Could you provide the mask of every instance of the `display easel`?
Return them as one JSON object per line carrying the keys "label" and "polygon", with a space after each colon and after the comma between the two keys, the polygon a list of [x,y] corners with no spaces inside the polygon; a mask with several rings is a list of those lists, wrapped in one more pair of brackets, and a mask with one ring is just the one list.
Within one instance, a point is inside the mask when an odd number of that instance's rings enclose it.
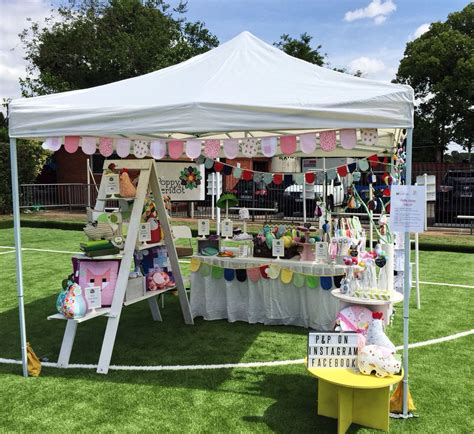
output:
{"label": "display easel", "polygon": [[[118,202],[133,203],[128,231],[123,252],[115,257],[121,259],[112,305],[108,307],[94,310],[77,319],[67,319],[67,323],[58,360],[58,367],[67,367],[68,365],[78,323],[100,316],[107,316],[108,320],[98,364],[97,373],[106,374],[108,371],[121,314],[123,307],[144,300],[148,300],[153,320],[158,321],[162,320],[156,297],[164,292],[177,289],[182,312],[186,324],[194,324],[187,295],[180,270],[175,246],[159,183],[157,170],[153,159],[143,160],[106,160],[103,167],[104,171],[112,162],[117,170],[125,168],[132,171],[139,171],[138,182],[135,198],[120,198]],[[161,225],[176,286],[156,291],[148,291],[141,297],[128,301],[124,300],[134,253],[137,248],[137,244],[140,221],[144,205],[148,192],[152,192]],[[105,211],[106,200],[111,200],[106,195],[105,177],[103,176],[101,181],[95,211]],[[66,319],[62,314],[56,314],[48,317],[48,319]],[[154,245],[147,245],[142,248],[149,248]],[[109,259],[112,257],[108,256],[101,259]]]}

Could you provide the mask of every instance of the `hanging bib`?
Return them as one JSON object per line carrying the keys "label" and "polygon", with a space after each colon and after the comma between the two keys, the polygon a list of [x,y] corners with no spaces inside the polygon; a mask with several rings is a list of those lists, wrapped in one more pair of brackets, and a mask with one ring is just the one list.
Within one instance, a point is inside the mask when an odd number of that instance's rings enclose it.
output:
{"label": "hanging bib", "polygon": [[326,152],[329,152],[335,150],[337,141],[336,138],[336,131],[324,131],[320,132],[320,145],[322,150]]}
{"label": "hanging bib", "polygon": [[258,147],[257,142],[258,144],[258,139],[254,138],[243,138],[241,146],[243,155],[248,158],[252,158],[256,156],[257,155]]}
{"label": "hanging bib", "polygon": [[186,143],[186,154],[188,158],[194,159],[198,157],[201,153],[201,140],[187,140]]}
{"label": "hanging bib", "polygon": [[150,147],[150,152],[151,156],[155,159],[161,159],[165,157],[166,153],[166,144],[165,140],[156,140],[151,142]]}
{"label": "hanging bib", "polygon": [[220,146],[220,140],[206,140],[204,143],[204,155],[205,155],[209,158],[214,159],[218,157],[219,156]]}
{"label": "hanging bib", "polygon": [[357,133],[355,129],[344,129],[340,131],[340,139],[341,147],[345,149],[352,149],[356,146],[357,138]]}
{"label": "hanging bib", "polygon": [[316,136],[313,132],[309,134],[304,134],[300,135],[300,147],[302,152],[306,154],[312,153],[316,148]]}
{"label": "hanging bib", "polygon": [[296,149],[296,136],[283,136],[281,137],[280,138],[280,148],[282,152],[286,155],[291,155],[295,153]]}
{"label": "hanging bib", "polygon": [[65,137],[64,146],[65,150],[69,153],[73,153],[76,152],[79,146],[80,141],[80,137],[78,136],[67,136]]}
{"label": "hanging bib", "polygon": [[378,134],[377,129],[362,129],[360,130],[361,134],[361,140],[364,145],[373,146],[377,144],[378,138]]}
{"label": "hanging bib", "polygon": [[237,139],[229,139],[223,141],[223,145],[224,153],[225,157],[229,159],[234,159],[237,157],[239,150],[239,140]]}
{"label": "hanging bib", "polygon": [[83,137],[82,140],[82,151],[87,155],[93,155],[96,151],[97,138],[95,137]]}
{"label": "hanging bib", "polygon": [[102,156],[107,157],[108,157],[113,154],[113,142],[111,138],[101,137],[99,140],[99,151]]}
{"label": "hanging bib", "polygon": [[133,153],[135,157],[141,159],[147,156],[148,152],[148,149],[147,142],[140,140],[137,140],[133,141]]}
{"label": "hanging bib", "polygon": [[277,147],[277,137],[264,137],[266,138],[262,138],[261,142],[262,150],[262,154],[267,157],[272,157],[275,155]]}
{"label": "hanging bib", "polygon": [[184,148],[184,142],[180,140],[173,140],[168,142],[168,150],[169,156],[173,159],[179,159],[181,156],[183,152]]}
{"label": "hanging bib", "polygon": [[130,149],[131,141],[128,139],[117,139],[116,142],[116,149],[117,155],[121,158],[126,158],[130,153]]}

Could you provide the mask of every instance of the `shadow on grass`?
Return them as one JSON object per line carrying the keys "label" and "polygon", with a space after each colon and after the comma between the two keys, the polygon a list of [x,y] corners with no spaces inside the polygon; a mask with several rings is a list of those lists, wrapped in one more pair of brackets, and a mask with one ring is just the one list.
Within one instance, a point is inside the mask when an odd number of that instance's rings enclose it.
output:
{"label": "shadow on grass", "polygon": [[[237,363],[243,361],[268,361],[290,357],[299,358],[304,354],[306,341],[306,330],[298,327],[253,325],[241,322],[231,323],[224,321],[205,321],[201,318],[196,319],[194,327],[184,324],[177,297],[168,295],[162,310],[163,322],[153,322],[146,302],[124,308],[115,345],[111,363],[117,365],[183,365]],[[51,361],[57,361],[66,322],[57,320],[47,321],[46,317],[54,312],[55,300],[56,296],[49,296],[29,303],[25,307],[28,340],[39,357],[46,357]],[[107,320],[104,316],[79,324],[70,362],[75,363],[94,364],[98,362]],[[17,308],[0,313],[0,329],[3,335],[0,347],[0,357],[20,359],[19,345],[18,314]],[[300,345],[291,354],[278,352],[282,346],[286,346],[296,337]],[[50,369],[47,374],[71,376],[83,371]]]}

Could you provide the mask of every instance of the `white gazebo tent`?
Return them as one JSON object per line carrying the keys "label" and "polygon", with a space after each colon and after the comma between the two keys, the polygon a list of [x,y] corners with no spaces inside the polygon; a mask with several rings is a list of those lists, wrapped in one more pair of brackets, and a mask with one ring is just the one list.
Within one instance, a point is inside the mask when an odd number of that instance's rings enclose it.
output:
{"label": "white gazebo tent", "polygon": [[[217,139],[293,135],[324,130],[338,130],[346,128],[378,128],[380,140],[376,146],[365,146],[360,143],[350,150],[340,148],[324,153],[324,157],[342,156],[360,157],[391,152],[400,137],[401,131],[406,129],[406,182],[411,185],[411,164],[414,100],[413,91],[409,86],[372,81],[333,71],[292,57],[260,40],[248,32],[244,32],[233,39],[208,52],[176,65],[145,75],[93,88],[12,101],[9,106],[9,120],[18,290],[23,364],[23,372],[26,376],[26,335],[24,319],[18,184],[17,173],[16,138],[42,138],[64,136],[93,136],[150,140],[159,139]],[[408,385],[408,345],[409,273],[405,273],[404,326],[404,383]],[[409,270],[409,233],[405,237],[405,269]],[[322,156],[321,151],[316,149],[314,156]],[[405,387],[405,415],[407,400]]]}

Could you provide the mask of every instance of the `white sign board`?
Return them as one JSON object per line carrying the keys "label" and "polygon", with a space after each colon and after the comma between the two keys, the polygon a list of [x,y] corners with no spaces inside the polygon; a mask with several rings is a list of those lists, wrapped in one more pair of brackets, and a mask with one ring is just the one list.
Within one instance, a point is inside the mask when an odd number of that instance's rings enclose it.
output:
{"label": "white sign board", "polygon": [[425,186],[410,186],[396,185],[392,187],[391,193],[390,214],[390,222],[392,231],[405,233],[410,232],[423,232],[425,228],[426,211],[425,200]]}
{"label": "white sign board", "polygon": [[308,336],[308,368],[357,368],[358,341],[358,337],[357,333],[351,332],[342,333],[330,332],[310,332]]}
{"label": "white sign board", "polygon": [[[179,162],[155,162],[157,170],[162,194],[170,196],[171,201],[197,201],[205,199],[205,169],[204,165],[198,165],[193,163]],[[198,180],[196,176],[202,177]]]}
{"label": "white sign board", "polygon": [[210,221],[207,219],[198,219],[198,235],[203,236],[205,236],[210,234]]}
{"label": "white sign board", "polygon": [[318,262],[322,262],[326,263],[328,260],[328,242],[316,242],[316,259]]}
{"label": "white sign board", "polygon": [[277,257],[283,257],[285,253],[284,250],[284,241],[281,239],[273,239],[272,242],[272,256]]}
{"label": "white sign board", "polygon": [[87,287],[83,290],[85,290],[85,296],[87,304],[88,309],[102,308],[101,299],[101,287],[99,286],[90,286],[92,287]]}
{"label": "white sign board", "polygon": [[227,220],[222,221],[221,226],[221,235],[224,237],[233,237],[233,223],[231,220],[225,219]]}
{"label": "white sign board", "polygon": [[142,242],[146,242],[150,240],[151,240],[151,227],[150,222],[145,222],[147,223],[141,223],[139,227],[138,241]]}
{"label": "white sign board", "polygon": [[119,178],[119,175],[117,174],[109,174],[104,176],[106,176],[106,195],[120,194]]}

